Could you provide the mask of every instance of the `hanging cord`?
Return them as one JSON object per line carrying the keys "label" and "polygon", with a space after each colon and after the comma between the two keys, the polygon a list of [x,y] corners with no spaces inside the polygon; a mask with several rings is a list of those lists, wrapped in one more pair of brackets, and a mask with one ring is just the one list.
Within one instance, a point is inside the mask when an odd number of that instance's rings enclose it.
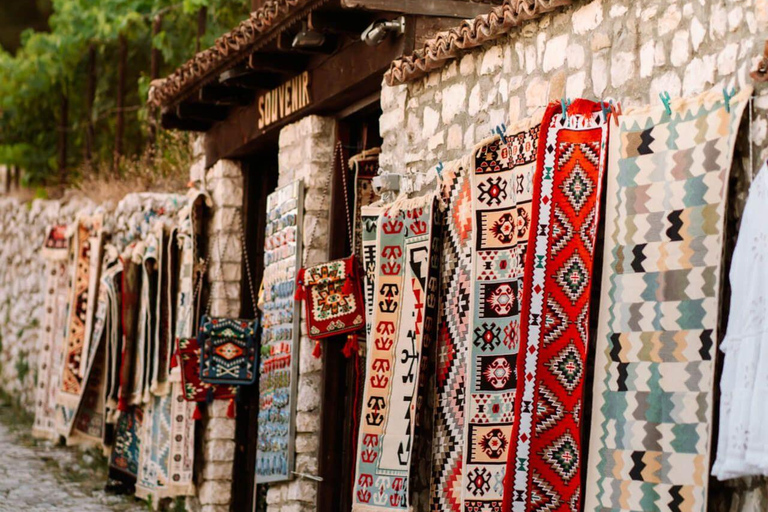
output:
{"label": "hanging cord", "polygon": [[748,139],[749,151],[749,155],[750,187],[753,182],[755,177],[754,173],[753,144],[752,128],[753,118],[753,106],[754,96],[750,96],[748,102],[749,116]]}
{"label": "hanging cord", "polygon": [[[238,216],[239,236],[241,243],[241,249],[242,257],[245,263],[249,291],[251,298],[253,310],[253,319],[257,318],[258,314],[257,309],[257,300],[253,283],[253,279],[250,264],[245,245],[246,241],[244,229],[244,223],[242,214],[238,210]],[[224,263],[223,259],[223,255],[221,251],[220,234],[215,232],[214,237],[214,245],[217,251],[219,263],[217,267],[217,274],[215,277],[216,281],[225,288],[225,299],[230,300],[226,293],[226,287],[222,277],[222,271]],[[206,308],[206,316],[210,316],[210,312],[212,307],[213,294],[209,293],[208,302]],[[228,234],[223,252],[226,254],[231,240]]]}
{"label": "hanging cord", "polygon": [[[349,202],[348,182],[348,174],[349,170],[346,164],[346,161],[344,157],[342,145],[340,141],[337,142],[336,151],[340,164],[343,181],[344,201],[347,223],[348,234],[350,245],[350,249],[353,250],[354,241],[353,240],[353,225],[351,217]],[[333,170],[335,170],[335,156],[334,158]]]}

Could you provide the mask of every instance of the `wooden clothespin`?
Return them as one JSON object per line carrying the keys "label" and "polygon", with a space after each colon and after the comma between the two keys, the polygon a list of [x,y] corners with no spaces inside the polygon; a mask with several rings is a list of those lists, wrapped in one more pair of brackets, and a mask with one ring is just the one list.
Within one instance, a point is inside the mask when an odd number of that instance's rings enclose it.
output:
{"label": "wooden clothespin", "polygon": [[604,122],[607,122],[608,118],[608,114],[609,114],[611,110],[610,106],[608,102],[602,101],[600,102],[600,106],[603,116]]}
{"label": "wooden clothespin", "polygon": [[672,114],[670,103],[671,99],[669,93],[665,91],[659,94],[659,95],[663,103],[665,108],[668,115]]}
{"label": "wooden clothespin", "polygon": [[612,104],[613,112],[613,118],[614,122],[617,127],[619,126],[619,116],[623,115],[623,109],[620,101],[617,101],[615,105]]}
{"label": "wooden clothespin", "polygon": [[723,90],[723,94],[725,107],[727,112],[730,113],[730,103],[731,99],[735,96],[736,92],[735,88],[732,88],[730,92],[724,86]]}

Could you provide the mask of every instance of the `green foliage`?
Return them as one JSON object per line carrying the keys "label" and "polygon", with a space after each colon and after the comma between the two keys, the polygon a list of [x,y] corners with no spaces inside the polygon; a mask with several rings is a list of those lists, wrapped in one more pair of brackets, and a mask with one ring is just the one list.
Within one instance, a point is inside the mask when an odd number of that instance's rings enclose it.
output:
{"label": "green foliage", "polygon": [[[50,32],[25,31],[20,49],[13,55],[0,48],[0,164],[15,165],[25,170],[25,184],[35,186],[53,182],[57,172],[57,143],[59,132],[62,98],[68,97],[67,148],[69,169],[82,165],[85,151],[88,104],[86,97],[89,47],[96,50],[96,79],[92,118],[95,136],[92,152],[96,168],[113,159],[118,73],[118,42],[121,34],[127,39],[129,51],[124,110],[125,118],[124,155],[129,158],[142,154],[145,148],[149,115],[146,108],[151,50],[156,47],[162,54],[161,76],[165,76],[193,55],[195,50],[199,8],[207,7],[207,30],[201,41],[203,48],[212,45],[216,37],[229,30],[248,15],[249,0],[53,0],[53,12],[48,21]],[[162,31],[153,37],[152,21],[158,14],[163,16]]]}

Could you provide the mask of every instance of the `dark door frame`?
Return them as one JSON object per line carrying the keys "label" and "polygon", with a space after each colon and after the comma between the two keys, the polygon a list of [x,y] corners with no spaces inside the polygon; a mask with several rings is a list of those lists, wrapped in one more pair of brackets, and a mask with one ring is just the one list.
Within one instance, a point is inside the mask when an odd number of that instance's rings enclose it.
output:
{"label": "dark door frame", "polygon": [[[262,280],[264,267],[264,250],[266,219],[266,204],[267,196],[276,189],[278,178],[278,149],[276,145],[270,146],[242,161],[243,183],[243,201],[242,206],[246,248],[245,254],[248,258],[253,275],[253,286],[256,291]],[[254,385],[241,387],[237,405],[235,435],[235,456],[233,467],[231,510],[239,512],[255,510],[256,500],[255,470],[256,466],[257,431],[259,406],[259,388],[258,380]],[[241,272],[241,318],[249,318],[253,316],[254,307],[249,289],[246,267],[243,260]]]}

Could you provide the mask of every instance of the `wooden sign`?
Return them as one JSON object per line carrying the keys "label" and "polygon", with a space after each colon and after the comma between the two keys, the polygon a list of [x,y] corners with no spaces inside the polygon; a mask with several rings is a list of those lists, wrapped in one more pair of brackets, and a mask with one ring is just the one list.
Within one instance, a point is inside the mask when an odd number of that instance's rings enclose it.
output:
{"label": "wooden sign", "polygon": [[258,110],[258,128],[262,130],[278,122],[294,113],[311,105],[312,101],[310,93],[310,76],[308,70],[289,80],[272,90],[260,95],[257,100]]}

